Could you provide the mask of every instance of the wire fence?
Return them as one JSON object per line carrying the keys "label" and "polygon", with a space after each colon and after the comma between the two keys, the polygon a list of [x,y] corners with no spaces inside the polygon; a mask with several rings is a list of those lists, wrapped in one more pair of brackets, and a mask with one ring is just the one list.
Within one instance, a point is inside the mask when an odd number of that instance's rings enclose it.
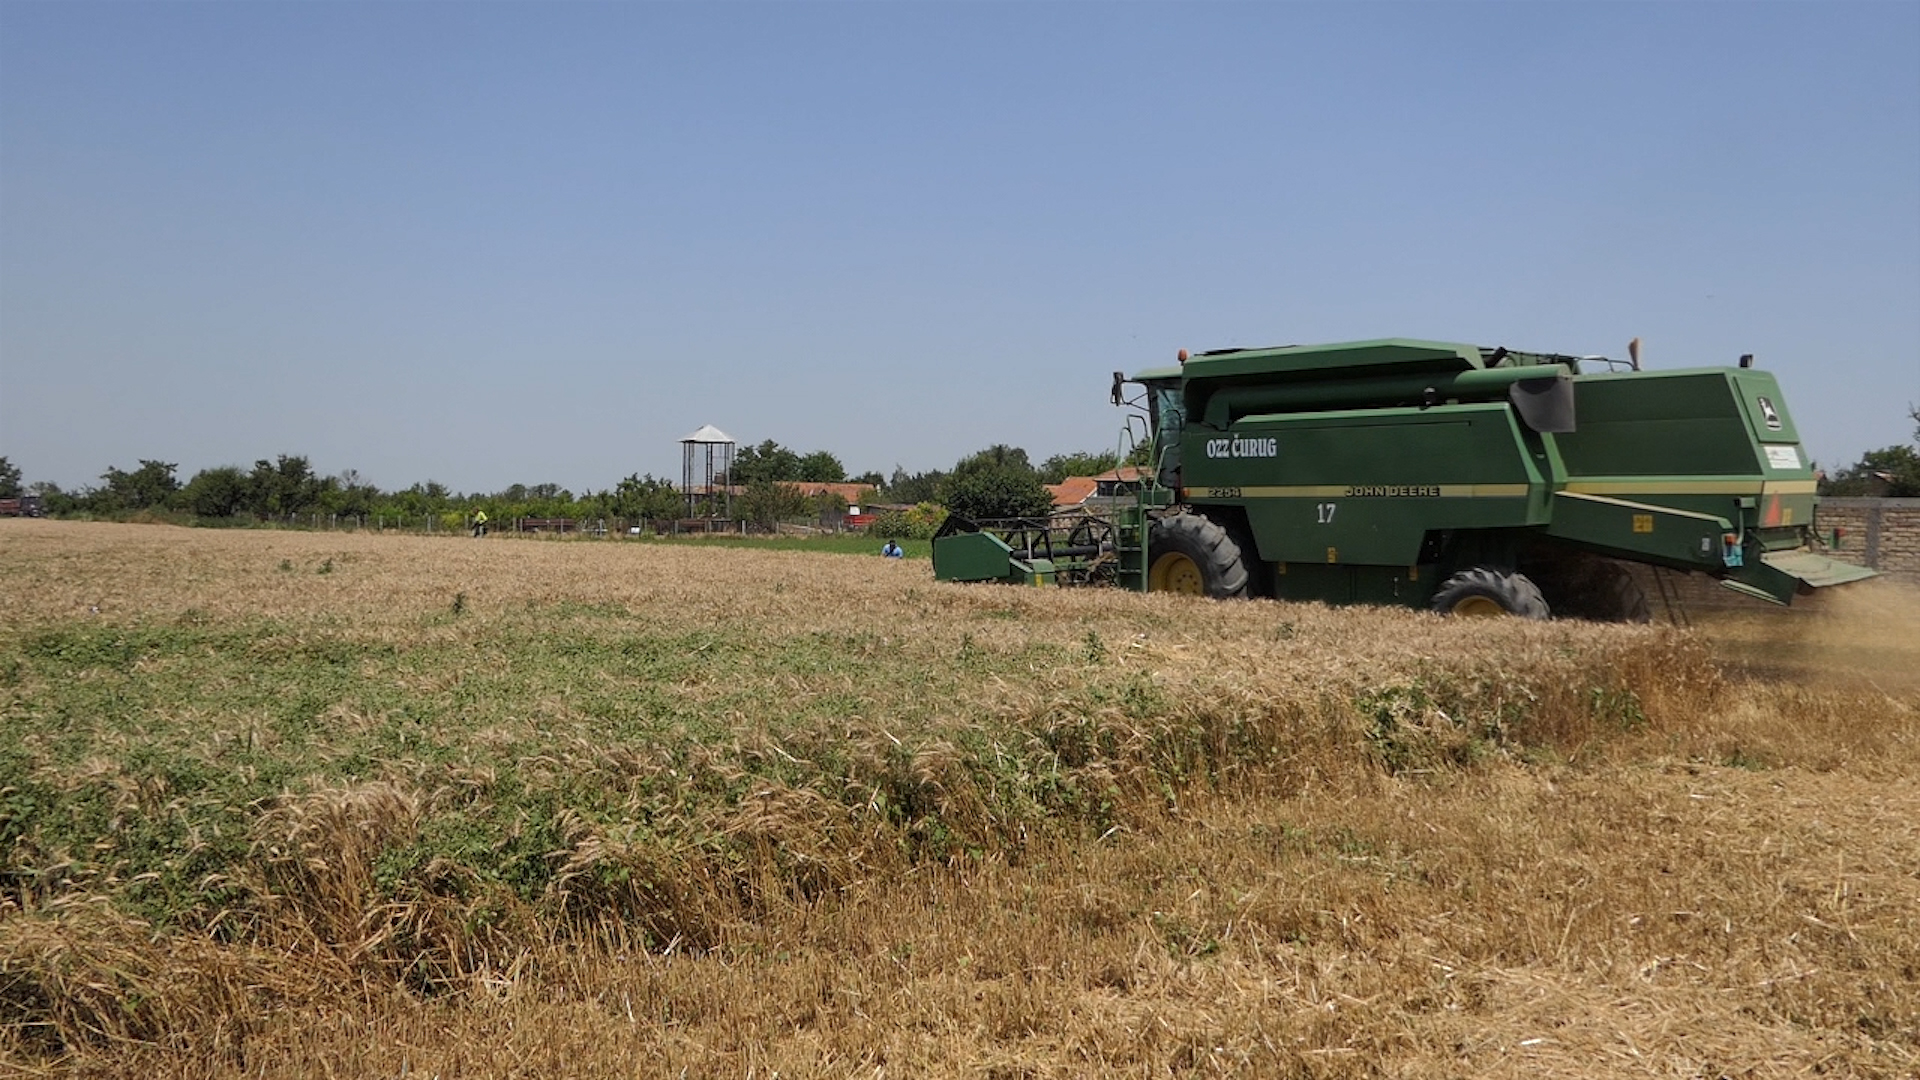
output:
{"label": "wire fence", "polygon": [[860,532],[868,522],[850,520],[846,517],[797,520],[769,526],[738,519],[558,518],[520,517],[479,522],[461,514],[372,514],[366,515],[311,513],[275,515],[264,520],[276,526],[317,531],[370,532],[424,535],[463,535],[481,537],[614,539],[656,535],[743,534],[789,530],[828,533]]}

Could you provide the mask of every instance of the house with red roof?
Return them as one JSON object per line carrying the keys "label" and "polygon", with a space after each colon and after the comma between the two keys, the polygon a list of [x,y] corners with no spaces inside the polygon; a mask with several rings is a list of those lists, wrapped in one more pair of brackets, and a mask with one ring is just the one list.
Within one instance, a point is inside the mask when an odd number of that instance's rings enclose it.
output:
{"label": "house with red roof", "polygon": [[1056,510],[1077,508],[1086,505],[1089,499],[1107,499],[1129,497],[1134,494],[1143,478],[1150,474],[1150,470],[1140,466],[1123,466],[1092,477],[1068,477],[1058,484],[1047,486]]}

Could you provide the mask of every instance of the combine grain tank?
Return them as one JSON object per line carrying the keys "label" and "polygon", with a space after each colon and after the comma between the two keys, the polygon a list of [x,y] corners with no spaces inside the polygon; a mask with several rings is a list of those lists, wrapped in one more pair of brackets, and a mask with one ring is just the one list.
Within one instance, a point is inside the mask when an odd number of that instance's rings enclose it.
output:
{"label": "combine grain tank", "polygon": [[[1815,481],[1775,378],[1748,366],[1651,371],[1610,361],[1403,339],[1212,352],[1114,382],[1114,401],[1145,407],[1156,483],[1142,492],[1139,529],[1115,528],[1114,580],[1138,588],[1209,595],[1399,604],[1455,613],[1645,620],[1648,602],[1628,563],[1711,575],[1732,589],[1783,604],[1799,593],[1872,574],[1811,550]],[[1146,392],[1127,401],[1132,383]]]}

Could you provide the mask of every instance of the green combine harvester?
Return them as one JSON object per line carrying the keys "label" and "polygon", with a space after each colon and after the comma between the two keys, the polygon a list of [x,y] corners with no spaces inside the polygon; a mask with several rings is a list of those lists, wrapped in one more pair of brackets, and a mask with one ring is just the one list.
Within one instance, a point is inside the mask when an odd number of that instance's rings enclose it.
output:
{"label": "green combine harvester", "polygon": [[933,544],[939,580],[1114,585],[1197,595],[1405,605],[1453,614],[1645,621],[1651,615],[1646,592],[1628,565],[1707,574],[1740,592],[1784,605],[1800,593],[1873,575],[1812,550],[1816,482],[1775,379],[1743,357],[1737,367],[1641,371],[1636,341],[1628,362],[1403,339],[1180,354],[1180,366],[1114,377],[1113,402],[1142,410],[1135,438],[1151,464],[1132,497],[1107,515],[1015,522],[949,521]]}

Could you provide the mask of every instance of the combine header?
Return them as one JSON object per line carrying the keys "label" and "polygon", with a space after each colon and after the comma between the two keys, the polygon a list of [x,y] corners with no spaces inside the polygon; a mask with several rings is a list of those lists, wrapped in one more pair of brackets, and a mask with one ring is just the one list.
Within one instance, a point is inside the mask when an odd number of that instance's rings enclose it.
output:
{"label": "combine header", "polygon": [[933,545],[939,579],[1116,584],[1142,590],[1425,607],[1444,613],[1645,621],[1648,600],[1626,563],[1711,575],[1733,590],[1783,604],[1799,593],[1872,575],[1812,551],[1815,481],[1775,379],[1749,365],[1649,372],[1630,362],[1401,339],[1180,355],[1180,366],[1114,377],[1113,402],[1142,409],[1152,477],[1109,522],[950,523]]}
{"label": "combine header", "polygon": [[[936,573],[941,580],[998,580],[1016,584],[1113,584],[1117,581],[1119,535],[1126,531],[1107,518],[1081,512],[1040,519],[1026,518],[974,521],[951,514],[934,538]],[[1139,548],[1137,523],[1131,528],[1132,547]]]}

